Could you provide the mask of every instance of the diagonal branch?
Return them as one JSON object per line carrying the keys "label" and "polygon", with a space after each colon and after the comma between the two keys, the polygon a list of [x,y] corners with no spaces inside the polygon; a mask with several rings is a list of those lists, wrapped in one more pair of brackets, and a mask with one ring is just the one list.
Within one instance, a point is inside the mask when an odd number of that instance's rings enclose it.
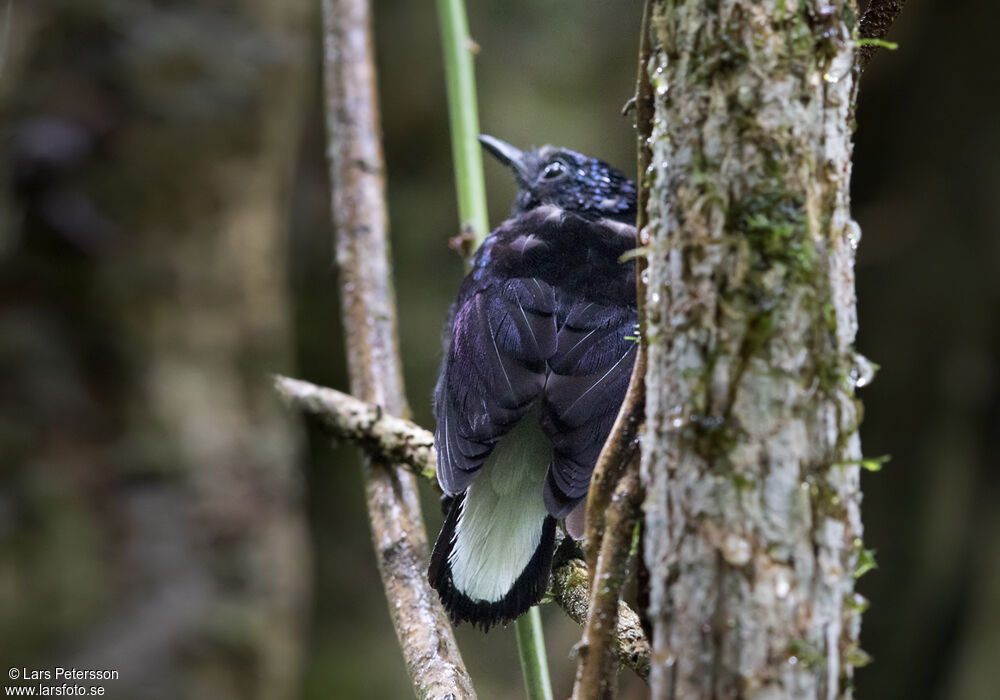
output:
{"label": "diagonal branch", "polygon": [[[375,459],[392,461],[431,481],[435,480],[436,454],[431,433],[410,421],[386,414],[379,407],[338,391],[304,381],[281,376],[274,376],[275,388],[288,405],[321,422],[325,429],[334,437],[354,441]],[[569,558],[555,563],[551,583],[552,599],[578,624],[584,624],[587,616],[589,596],[588,569],[581,559]],[[644,680],[649,674],[650,648],[636,613],[623,602],[618,606],[618,622],[613,645],[616,658],[621,665],[630,667]]]}
{"label": "diagonal branch", "polygon": [[[573,697],[577,699],[614,697],[615,679],[611,641],[620,621],[618,614],[621,589],[627,577],[630,543],[638,515],[641,487],[638,473],[639,455],[639,431],[645,416],[646,392],[646,341],[642,338],[626,395],[614,425],[595,466],[587,499],[586,514],[587,565],[592,573],[589,595],[589,612],[580,649],[580,657]],[[647,72],[652,50],[650,32],[651,4],[646,1],[640,31],[635,102],[636,108],[638,190],[636,222],[639,246],[645,245],[649,189],[644,176],[651,161],[649,142],[654,108],[653,89]],[[636,259],[637,298],[640,337],[645,327],[645,281],[646,255],[638,255]],[[645,598],[640,590],[640,601]]]}
{"label": "diagonal branch", "polygon": [[596,565],[599,549],[605,533],[605,515],[616,487],[626,466],[639,449],[638,440],[639,428],[644,417],[645,389],[644,376],[646,364],[644,347],[640,347],[625,398],[610,435],[600,454],[592,476],[587,498],[586,515],[586,558],[588,567],[593,570]]}
{"label": "diagonal branch", "polygon": [[[593,571],[604,529],[604,515],[625,465],[637,448],[639,426],[644,418],[646,354],[645,341],[641,340],[628,387],[616,420],[596,462],[587,496],[586,517],[587,564]],[[649,165],[651,156],[648,143],[653,113],[653,94],[646,68],[650,57],[649,18],[650,9],[648,1],[645,5],[641,28],[635,101],[637,136],[637,171],[640,175],[637,202],[637,217],[638,245],[644,245],[643,230],[647,222],[646,214],[649,192],[643,175]],[[646,255],[637,255],[636,260],[637,300],[640,330],[645,326],[644,313],[645,286],[642,273],[646,266]]]}
{"label": "diagonal branch", "polygon": [[[384,177],[369,0],[323,0],[325,92],[337,268],[341,285],[342,318],[345,331],[351,391],[399,416],[407,413],[399,359],[394,296],[392,290]],[[414,476],[387,458],[369,456],[364,463],[365,494],[377,561],[392,621],[416,695],[420,698],[472,698],[476,697],[447,616],[424,574],[427,557],[427,541]]]}
{"label": "diagonal branch", "polygon": [[[860,19],[859,28],[859,36],[863,39],[869,39],[882,40],[887,36],[889,29],[900,13],[907,0],[871,0]],[[861,71],[866,67],[879,47],[873,44],[866,44],[858,48],[856,62]]]}
{"label": "diagonal branch", "polygon": [[637,450],[629,460],[614,492],[605,519],[605,527],[591,584],[589,610],[579,651],[580,658],[573,695],[573,700],[599,700],[614,697],[615,679],[614,661],[616,656],[612,640],[618,628],[621,590],[626,580],[631,547],[642,499],[639,477],[639,461]]}
{"label": "diagonal branch", "polygon": [[337,437],[355,442],[362,449],[385,461],[404,466],[416,475],[431,480],[436,479],[436,454],[433,444],[433,435],[410,421],[384,413],[379,406],[361,401],[351,395],[296,379],[275,375],[274,386],[285,402],[321,422],[328,432]]}
{"label": "diagonal branch", "polygon": [[[582,626],[586,624],[590,604],[588,599],[589,573],[585,562],[574,557],[554,564],[551,585],[553,598],[570,618]],[[618,600],[617,619],[613,648],[615,658],[620,666],[630,668],[642,679],[648,679],[650,656],[650,645],[642,628],[639,616],[624,602]]]}

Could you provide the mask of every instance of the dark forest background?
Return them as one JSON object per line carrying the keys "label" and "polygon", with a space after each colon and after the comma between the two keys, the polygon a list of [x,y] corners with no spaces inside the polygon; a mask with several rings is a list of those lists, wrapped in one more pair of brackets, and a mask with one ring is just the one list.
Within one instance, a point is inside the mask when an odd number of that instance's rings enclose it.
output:
{"label": "dark forest background", "polygon": [[[0,149],[0,664],[32,668],[62,664],[119,669],[124,679],[106,684],[111,697],[402,698],[410,694],[369,545],[356,452],[287,416],[271,394],[266,375],[277,370],[341,389],[347,386],[331,242],[321,90],[319,9],[305,0],[218,0],[155,2],[53,0],[47,3],[0,2]],[[863,645],[875,662],[857,673],[858,698],[992,700],[1000,683],[1000,227],[1000,99],[995,83],[997,3],[910,3],[891,34],[900,50],[878,54],[864,78],[858,115],[853,197],[863,234],[858,256],[859,350],[882,367],[874,383],[862,390],[864,453],[892,456],[881,472],[864,475],[866,544],[877,551],[878,568],[858,583],[871,605],[864,619]],[[470,2],[483,130],[520,146],[554,143],[592,154],[634,173],[633,129],[619,111],[633,90],[640,2]],[[461,260],[446,246],[457,227],[440,47],[432,3],[376,2],[376,32],[400,336],[408,394],[416,421],[430,427],[430,392],[440,360],[440,328],[462,275]],[[481,698],[517,698],[522,692],[512,631],[481,634],[463,629],[459,637]],[[557,698],[570,692],[570,648],[579,633],[557,608],[543,608]],[[499,165],[486,164],[492,222],[503,219],[515,188]],[[427,487],[424,511],[432,537],[441,521],[435,495]]]}

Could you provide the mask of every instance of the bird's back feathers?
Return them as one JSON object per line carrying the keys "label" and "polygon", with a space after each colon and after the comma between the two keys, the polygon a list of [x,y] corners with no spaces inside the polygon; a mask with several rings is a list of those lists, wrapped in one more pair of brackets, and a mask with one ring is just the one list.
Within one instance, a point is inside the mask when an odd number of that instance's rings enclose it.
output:
{"label": "bird's back feathers", "polygon": [[484,628],[511,621],[540,599],[548,583],[557,519],[563,519],[585,499],[593,467],[625,394],[637,350],[635,268],[621,257],[635,246],[635,186],[618,171],[599,161],[568,150],[548,147],[525,152],[491,137],[483,137],[484,147],[512,169],[520,186],[512,216],[490,235],[475,255],[472,270],[463,282],[447,328],[445,356],[434,397],[439,482],[445,493],[455,497],[432,554],[428,577],[455,622],[469,621]]}
{"label": "bird's back feathers", "polygon": [[[450,342],[435,394],[439,482],[446,493],[458,496],[435,548],[430,578],[456,621],[469,620],[482,626],[508,622],[540,598],[547,581],[555,519],[564,518],[586,494],[594,463],[614,420],[629,380],[636,349],[635,334],[634,272],[618,258],[634,245],[635,238],[580,218],[540,210],[505,223],[478,254],[474,271],[464,282],[450,322]],[[491,487],[490,469],[519,470],[510,459],[492,460],[494,450],[537,461],[522,470],[539,478],[530,507],[523,492],[517,492],[517,506],[504,503]],[[516,445],[527,440],[521,424],[533,422],[547,441],[547,454],[530,456]]]}

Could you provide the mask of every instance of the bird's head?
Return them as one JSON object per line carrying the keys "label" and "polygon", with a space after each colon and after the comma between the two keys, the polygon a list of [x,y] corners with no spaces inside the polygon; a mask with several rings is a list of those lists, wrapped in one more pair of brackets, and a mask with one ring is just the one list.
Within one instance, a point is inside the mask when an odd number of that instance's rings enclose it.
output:
{"label": "bird's head", "polygon": [[513,206],[514,216],[540,206],[551,205],[589,219],[609,218],[627,224],[634,224],[636,215],[636,186],[622,172],[597,159],[566,149],[549,146],[523,151],[505,142],[488,135],[481,135],[479,140],[489,153],[512,170],[520,188]]}

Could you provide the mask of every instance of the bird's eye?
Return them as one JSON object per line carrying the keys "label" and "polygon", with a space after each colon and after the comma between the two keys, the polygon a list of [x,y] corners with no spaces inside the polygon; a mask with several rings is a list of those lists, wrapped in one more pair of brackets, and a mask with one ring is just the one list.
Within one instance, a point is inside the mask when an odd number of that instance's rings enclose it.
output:
{"label": "bird's eye", "polygon": [[566,170],[565,165],[559,161],[554,161],[547,165],[542,174],[542,178],[546,180],[552,180],[564,174]]}

